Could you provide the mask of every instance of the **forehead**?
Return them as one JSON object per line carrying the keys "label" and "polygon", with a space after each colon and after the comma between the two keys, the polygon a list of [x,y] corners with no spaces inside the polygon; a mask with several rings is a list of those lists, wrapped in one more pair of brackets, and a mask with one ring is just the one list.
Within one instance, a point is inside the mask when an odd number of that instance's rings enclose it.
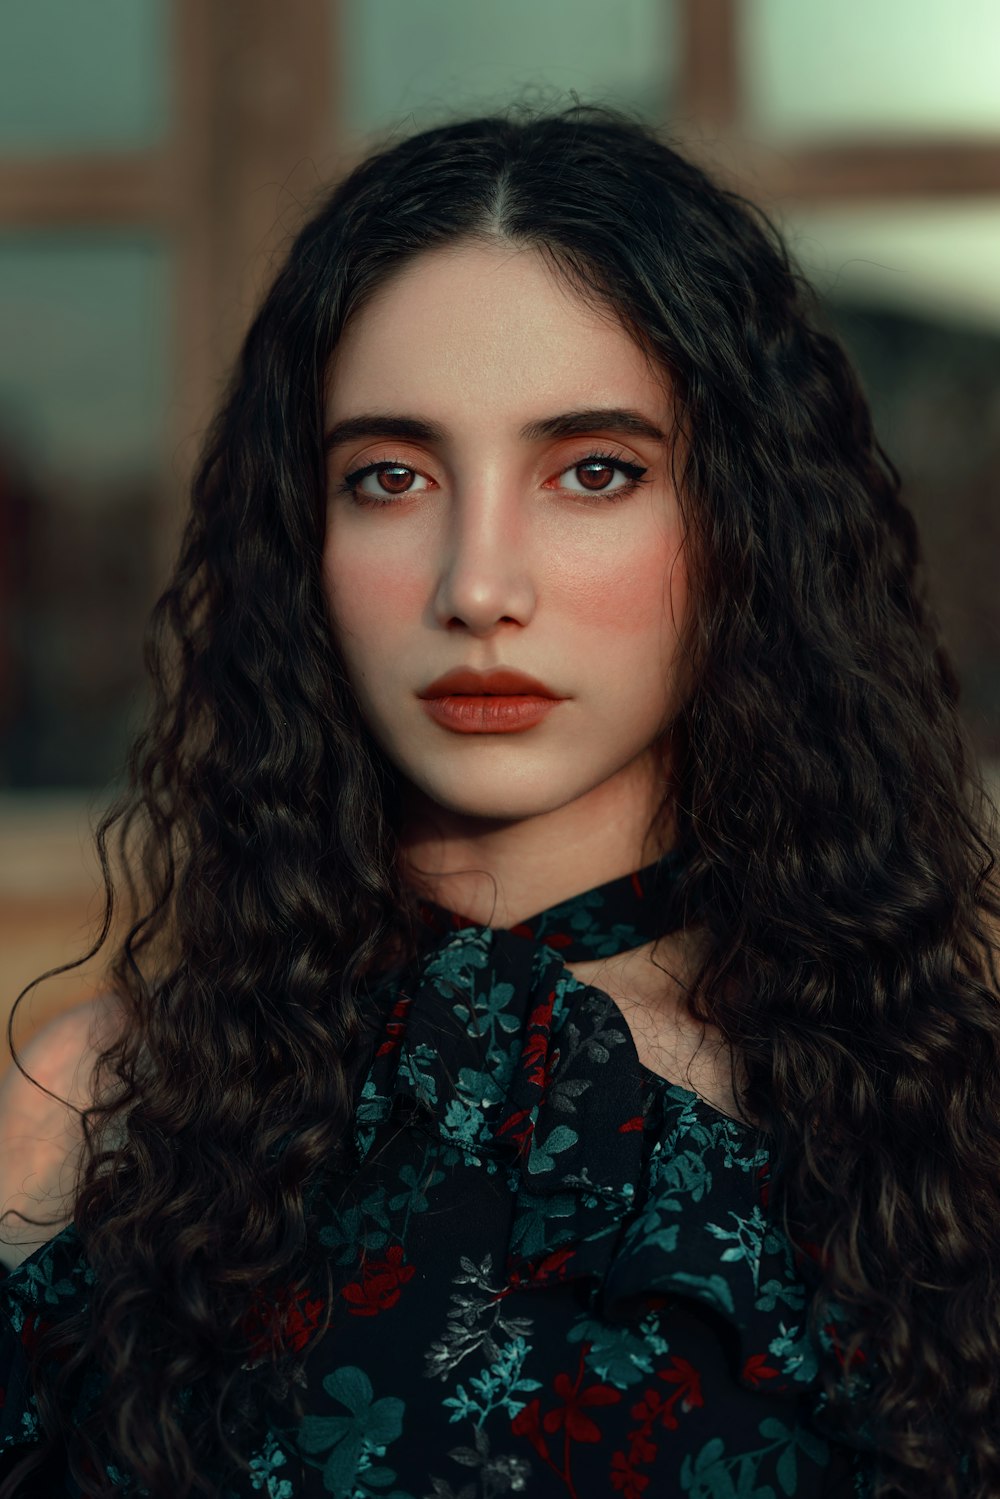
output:
{"label": "forehead", "polygon": [[537,250],[469,244],[430,251],[407,263],[350,320],[330,361],[330,407],[335,417],[344,411],[419,403],[421,410],[447,409],[455,422],[489,413],[519,426],[526,413],[536,408],[636,405],[662,417],[667,400],[665,375],[654,366],[610,309],[593,307]]}

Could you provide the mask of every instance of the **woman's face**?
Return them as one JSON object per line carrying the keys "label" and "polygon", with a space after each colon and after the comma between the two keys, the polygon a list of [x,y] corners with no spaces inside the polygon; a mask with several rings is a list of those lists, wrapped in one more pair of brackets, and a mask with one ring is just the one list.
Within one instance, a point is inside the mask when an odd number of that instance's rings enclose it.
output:
{"label": "woman's face", "polygon": [[[679,642],[688,602],[679,504],[669,475],[670,393],[620,325],[596,314],[533,252],[469,244],[429,253],[406,266],[349,324],[334,354],[329,388],[328,519],[322,567],[332,626],[372,735],[402,776],[413,804],[459,836],[564,810],[558,829],[572,837],[574,819],[606,818],[623,834],[644,827],[663,772],[651,746],[680,706]],[[430,717],[420,694],[443,673],[460,668],[518,670],[539,679],[561,698],[540,722],[519,732],[463,733]],[[338,438],[333,428],[362,417],[364,429]],[[404,420],[429,430],[394,436],[392,423]],[[628,431],[614,411],[634,413]],[[644,481],[631,489],[630,464]],[[594,411],[572,425],[568,415]]]}

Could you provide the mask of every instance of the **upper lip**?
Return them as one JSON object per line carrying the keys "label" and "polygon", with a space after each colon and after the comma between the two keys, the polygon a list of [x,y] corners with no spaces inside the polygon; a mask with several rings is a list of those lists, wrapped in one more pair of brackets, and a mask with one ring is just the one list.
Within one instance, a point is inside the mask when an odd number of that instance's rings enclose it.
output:
{"label": "upper lip", "polygon": [[417,695],[424,698],[454,695],[528,695],[557,699],[560,695],[530,675],[507,668],[498,668],[483,672],[471,668],[461,667],[450,671],[436,679]]}

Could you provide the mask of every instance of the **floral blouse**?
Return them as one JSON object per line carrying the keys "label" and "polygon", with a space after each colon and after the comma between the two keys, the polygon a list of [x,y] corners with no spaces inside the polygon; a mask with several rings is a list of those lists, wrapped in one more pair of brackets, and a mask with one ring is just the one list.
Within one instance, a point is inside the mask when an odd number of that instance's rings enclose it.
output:
{"label": "floral blouse", "polygon": [[[223,1482],[218,1498],[497,1499],[508,1494],[558,1499],[782,1499],[866,1499],[873,1491],[873,1451],[843,1444],[824,1428],[817,1353],[806,1336],[806,1311],[816,1276],[767,1217],[768,1137],[641,1066],[626,1020],[608,994],[575,978],[564,964],[627,951],[658,936],[676,865],[670,854],[637,872],[592,888],[507,930],[479,925],[429,902],[420,905],[427,942],[405,985],[398,970],[380,980],[382,1020],[356,1102],[356,1170],[324,1183],[321,1239],[333,1268],[335,1299],[329,1331],[297,1371],[306,1416],[295,1429],[268,1423],[251,1458],[252,1477]],[[0,1282],[0,1454],[41,1439],[24,1356],[40,1326],[81,1305],[91,1275],[71,1224]],[[304,1344],[326,1308],[306,1294],[283,1310]],[[109,1461],[108,1477],[126,1493],[143,1493]],[[840,1347],[832,1320],[822,1336],[834,1355]],[[256,1316],[246,1320],[252,1366]],[[68,1477],[61,1492],[80,1499]]]}

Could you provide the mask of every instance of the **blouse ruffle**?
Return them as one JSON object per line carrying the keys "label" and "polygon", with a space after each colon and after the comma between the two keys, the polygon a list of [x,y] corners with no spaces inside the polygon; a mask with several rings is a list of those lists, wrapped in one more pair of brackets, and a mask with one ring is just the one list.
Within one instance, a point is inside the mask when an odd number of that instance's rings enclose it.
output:
{"label": "blouse ruffle", "polygon": [[[576,1280],[596,1314],[611,1322],[638,1321],[649,1308],[681,1297],[709,1314],[730,1350],[731,1371],[738,1386],[804,1403],[825,1435],[825,1399],[818,1387],[819,1359],[806,1331],[810,1295],[819,1275],[767,1215],[769,1164],[766,1133],[723,1114],[694,1093],[642,1069],[625,1017],[609,995],[576,979],[553,948],[502,929],[471,925],[456,932],[423,961],[410,988],[395,980],[396,999],[359,1098],[354,1144],[362,1167],[382,1122],[394,1117],[436,1136],[460,1159],[504,1176],[515,1200],[505,1266],[509,1284],[525,1289]],[[658,1099],[661,1123],[648,1160],[644,1161],[643,1073]],[[835,1356],[846,1335],[832,1300],[820,1340]],[[862,1435],[854,1444],[860,1452],[875,1449]],[[855,1399],[869,1386],[860,1372]]]}

